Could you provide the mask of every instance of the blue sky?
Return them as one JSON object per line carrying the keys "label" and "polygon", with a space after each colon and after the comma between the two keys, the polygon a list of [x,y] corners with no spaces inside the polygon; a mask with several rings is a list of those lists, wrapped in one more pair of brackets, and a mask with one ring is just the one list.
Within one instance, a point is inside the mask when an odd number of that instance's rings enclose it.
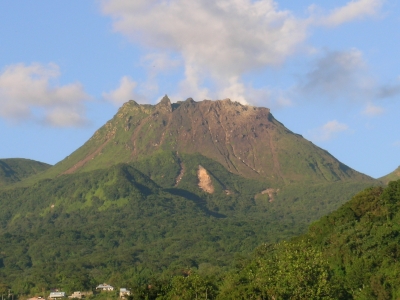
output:
{"label": "blue sky", "polygon": [[168,94],[173,102],[191,97],[195,100],[228,98],[251,105],[269,107],[276,118],[292,131],[301,134],[352,168],[376,178],[393,171],[400,163],[400,124],[398,120],[400,106],[400,2],[386,0],[321,1],[291,0],[206,0],[198,1],[176,0],[155,0],[53,1],[47,0],[29,1],[0,1],[0,130],[3,142],[0,147],[0,158],[23,157],[55,164],[79,147],[101,126],[114,115],[124,102],[133,99],[140,103],[157,103],[164,94]]}

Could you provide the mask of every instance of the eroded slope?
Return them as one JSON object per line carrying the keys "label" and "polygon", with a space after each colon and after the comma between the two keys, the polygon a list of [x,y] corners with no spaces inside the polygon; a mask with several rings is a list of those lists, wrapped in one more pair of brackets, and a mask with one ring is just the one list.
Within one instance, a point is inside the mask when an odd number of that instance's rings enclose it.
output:
{"label": "eroded slope", "polygon": [[126,102],[114,117],[95,133],[91,139],[80,148],[58,164],[47,174],[50,178],[60,174],[85,171],[108,167],[118,163],[136,161],[160,151],[168,151],[191,154],[199,153],[222,164],[229,171],[247,178],[286,183],[305,181],[322,182],[330,182],[344,180],[372,180],[367,176],[359,173],[341,163],[328,153],[286,128],[272,116],[269,109],[243,105],[229,100],[209,101],[196,102],[191,99],[173,104],[166,96],[158,105],[140,105],[133,101]]}

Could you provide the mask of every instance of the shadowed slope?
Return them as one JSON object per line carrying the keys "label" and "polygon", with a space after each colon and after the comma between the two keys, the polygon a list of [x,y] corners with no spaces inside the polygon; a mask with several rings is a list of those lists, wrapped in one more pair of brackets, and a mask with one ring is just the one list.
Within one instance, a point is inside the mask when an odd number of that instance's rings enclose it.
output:
{"label": "shadowed slope", "polygon": [[46,170],[51,167],[51,165],[44,163],[32,160],[19,158],[15,158],[11,159],[0,159],[0,186],[3,186],[18,182],[33,175],[37,174]]}

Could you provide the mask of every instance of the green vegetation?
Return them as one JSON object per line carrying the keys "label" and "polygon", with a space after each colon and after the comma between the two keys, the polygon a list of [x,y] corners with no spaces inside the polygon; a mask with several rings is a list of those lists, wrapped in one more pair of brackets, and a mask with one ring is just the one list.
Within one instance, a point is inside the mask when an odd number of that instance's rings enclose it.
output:
{"label": "green vegetation", "polygon": [[221,285],[219,295],[220,299],[398,299],[400,295],[400,233],[400,181],[392,182],[384,189],[380,187],[366,189],[336,211],[310,226],[308,233],[289,242],[283,242],[273,245],[266,244],[258,248],[250,261],[225,277]]}
{"label": "green vegetation", "polygon": [[395,181],[399,179],[400,179],[400,165],[397,169],[387,175],[380,178],[378,179],[381,181],[385,183],[386,184],[390,182],[391,181]]}
{"label": "green vegetation", "polygon": [[[76,256],[73,264],[63,261],[63,253],[59,251],[52,268],[47,264],[40,265],[48,271],[41,273],[33,267],[33,263],[25,260],[22,252],[18,254],[17,265],[20,271],[23,265],[31,263],[30,271],[24,271],[24,280],[16,276],[12,287],[15,292],[19,286],[25,288],[26,292],[37,293],[53,284],[60,286],[67,291],[88,289],[105,280],[119,286],[127,286],[131,288],[134,299],[156,299],[160,300],[183,299],[341,299],[398,299],[400,295],[400,181],[392,182],[386,188],[378,187],[366,188],[337,210],[311,225],[307,233],[293,239],[273,244],[265,243],[258,247],[251,256],[236,255],[229,268],[220,268],[213,262],[198,264],[189,264],[180,267],[154,270],[136,261],[129,261],[129,256],[125,256],[125,261],[119,261],[122,257],[118,245],[113,247],[114,259],[107,257],[115,264],[111,267],[103,255],[103,262],[96,266],[91,265],[97,259],[88,257],[83,264]],[[117,299],[116,292],[92,296],[97,299]],[[9,257],[2,257],[2,274],[9,270]],[[7,233],[2,238],[2,245],[16,238]],[[32,281],[21,283],[30,277]],[[54,251],[51,247],[47,247],[47,251]],[[77,254],[83,252],[76,247]]]}
{"label": "green vegetation", "polygon": [[[147,160],[155,163],[155,157],[163,160],[165,153],[174,153],[176,159],[183,158],[184,154],[193,155],[200,154],[223,166],[229,172],[248,179],[266,182],[276,185],[301,183],[310,184],[341,182],[369,182],[369,184],[377,184],[375,180],[344,165],[327,152],[287,129],[271,115],[269,109],[246,106],[228,100],[195,102],[190,99],[172,105],[166,96],[158,105],[140,105],[133,101],[126,102],[114,117],[103,126],[81,147],[47,171],[25,182],[25,186],[46,178],[54,178],[60,175],[104,169],[120,163],[129,163]],[[162,160],[161,167],[167,169],[169,165]]]}
{"label": "green vegetation", "polygon": [[27,159],[18,159],[0,159],[0,187],[12,184],[18,182],[31,176],[42,172],[46,170],[51,167],[50,165],[36,161]]}
{"label": "green vegetation", "polygon": [[[33,295],[57,286],[67,292],[90,290],[99,283],[107,282],[117,287],[131,287],[134,299],[393,299],[399,298],[398,266],[398,183],[389,184],[388,188],[372,187],[382,183],[342,165],[330,154],[288,130],[271,115],[268,109],[245,106],[228,100],[195,102],[191,100],[173,104],[166,97],[157,105],[140,105],[133,101],[127,103],[79,149],[51,168],[38,162],[15,160],[0,160],[0,231],[0,289],[11,289],[15,294]],[[99,300],[115,298],[117,293],[95,295]],[[205,179],[212,189],[200,188],[199,183]],[[370,187],[347,202],[354,194]]]}
{"label": "green vegetation", "polygon": [[[278,190],[273,199],[255,196],[271,186],[267,183],[243,178],[227,171],[223,166],[204,156],[161,151],[154,156],[129,164],[119,164],[110,168],[60,176],[54,179],[41,180],[30,187],[22,187],[0,191],[0,281],[9,284],[15,293],[34,294],[45,288],[60,286],[67,292],[90,289],[97,283],[105,281],[130,287],[142,293],[154,293],[154,289],[143,288],[152,280],[171,298],[193,297],[175,294],[173,285],[195,286],[197,281],[176,279],[170,289],[166,290],[166,284],[172,276],[191,270],[200,276],[199,282],[206,282],[209,297],[216,293],[217,280],[234,265],[237,260],[246,258],[262,242],[275,242],[304,233],[309,223],[335,209],[366,183],[362,183],[274,186]],[[198,188],[197,169],[200,164],[207,169],[215,187],[215,194],[207,194]],[[184,167],[184,173],[180,182],[176,185],[176,177]]]}

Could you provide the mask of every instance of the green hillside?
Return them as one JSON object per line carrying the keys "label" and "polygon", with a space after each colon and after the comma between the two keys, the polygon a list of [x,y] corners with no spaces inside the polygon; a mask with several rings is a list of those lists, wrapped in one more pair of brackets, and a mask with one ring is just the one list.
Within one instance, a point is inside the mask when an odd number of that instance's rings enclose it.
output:
{"label": "green hillside", "polygon": [[397,169],[387,175],[380,178],[377,180],[380,180],[386,184],[390,182],[390,181],[394,181],[400,179],[400,165]]}
{"label": "green hillside", "polygon": [[133,101],[125,103],[115,116],[94,134],[85,144],[59,163],[33,176],[18,177],[13,185],[0,190],[0,287],[9,287],[17,294],[37,294],[52,287],[62,287],[65,291],[88,290],[100,282],[136,287],[136,298],[145,299],[145,294],[153,299],[159,294],[168,299],[193,299],[193,294],[177,295],[170,289],[175,284],[185,284],[177,274],[197,274],[187,281],[195,285],[195,278],[211,284],[209,295],[230,295],[230,286],[240,286],[233,272],[231,281],[224,280],[225,274],[237,266],[245,266],[244,262],[261,243],[276,243],[305,233],[311,223],[337,209],[361,190],[381,183],[344,165],[327,152],[287,129],[271,115],[269,109],[246,106],[229,100],[196,102],[190,99],[172,104],[166,96],[158,105],[140,105]]}
{"label": "green hillside", "polygon": [[219,299],[400,299],[400,181],[392,182],[384,189],[380,187],[366,189],[355,196],[339,209],[310,226],[308,234],[304,235],[289,242],[283,242],[273,245],[266,244],[258,248],[253,258],[241,268],[227,276],[220,285]]}
{"label": "green hillside", "polygon": [[[173,275],[190,268],[220,274],[231,268],[237,255],[248,256],[261,242],[274,242],[297,235],[305,231],[309,223],[335,209],[358,190],[364,187],[366,183],[329,183],[304,186],[295,184],[289,188],[283,186],[272,198],[260,192],[269,187],[265,183],[247,179],[229,172],[221,165],[202,155],[182,155],[179,159],[173,152],[160,152],[150,159],[146,159],[130,164],[119,164],[107,169],[65,175],[40,181],[30,187],[17,188],[0,193],[0,281],[8,283],[17,293],[30,293],[61,284],[67,291],[88,289],[96,282],[118,282],[124,278],[136,284],[154,277]],[[212,195],[204,192],[198,186],[197,170],[200,164],[209,172],[215,191]],[[175,179],[181,165],[185,165],[185,172],[178,185]]]}
{"label": "green hillside", "polygon": [[42,172],[46,170],[52,166],[45,163],[27,159],[15,158],[13,159],[0,159],[0,187],[18,182],[31,176]]}

